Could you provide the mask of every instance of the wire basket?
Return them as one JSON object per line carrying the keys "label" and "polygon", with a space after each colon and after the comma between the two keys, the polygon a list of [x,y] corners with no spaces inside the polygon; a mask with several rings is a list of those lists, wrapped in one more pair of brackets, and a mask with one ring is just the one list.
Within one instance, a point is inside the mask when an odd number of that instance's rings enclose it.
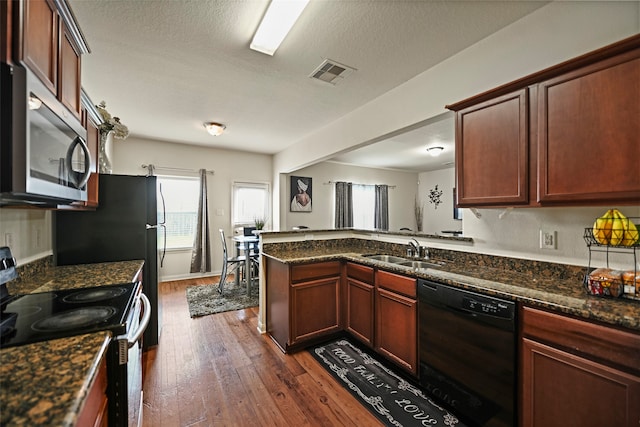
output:
{"label": "wire basket", "polygon": [[[612,247],[627,248],[640,247],[640,217],[629,217],[622,220],[622,228],[603,228],[591,227],[585,228],[583,237],[588,246],[595,246]],[[635,224],[635,230],[629,230],[629,223]]]}

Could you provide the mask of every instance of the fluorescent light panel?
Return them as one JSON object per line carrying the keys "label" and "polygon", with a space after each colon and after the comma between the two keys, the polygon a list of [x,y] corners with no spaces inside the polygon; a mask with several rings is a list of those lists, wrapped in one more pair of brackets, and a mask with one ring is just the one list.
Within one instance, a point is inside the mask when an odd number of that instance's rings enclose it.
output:
{"label": "fluorescent light panel", "polygon": [[289,32],[310,0],[272,0],[267,10],[263,19],[258,28],[250,45],[251,49],[270,55],[273,55]]}

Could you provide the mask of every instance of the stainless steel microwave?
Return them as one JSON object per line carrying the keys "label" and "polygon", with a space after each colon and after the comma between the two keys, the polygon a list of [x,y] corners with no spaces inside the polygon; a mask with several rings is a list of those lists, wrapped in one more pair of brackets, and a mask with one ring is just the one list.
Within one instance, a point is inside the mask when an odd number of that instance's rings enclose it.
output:
{"label": "stainless steel microwave", "polygon": [[0,205],[29,204],[52,206],[87,200],[87,183],[90,173],[91,156],[86,143],[86,131],[79,120],[63,106],[44,84],[26,67],[1,62],[0,112]]}

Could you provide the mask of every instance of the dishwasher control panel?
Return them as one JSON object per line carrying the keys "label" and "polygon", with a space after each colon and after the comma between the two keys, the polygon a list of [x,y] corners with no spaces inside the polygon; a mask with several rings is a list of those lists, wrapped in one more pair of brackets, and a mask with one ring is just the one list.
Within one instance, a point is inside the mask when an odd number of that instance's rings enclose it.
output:
{"label": "dishwasher control panel", "polygon": [[477,313],[486,314],[508,319],[512,317],[512,310],[508,305],[495,300],[483,301],[467,297],[462,297],[462,308]]}

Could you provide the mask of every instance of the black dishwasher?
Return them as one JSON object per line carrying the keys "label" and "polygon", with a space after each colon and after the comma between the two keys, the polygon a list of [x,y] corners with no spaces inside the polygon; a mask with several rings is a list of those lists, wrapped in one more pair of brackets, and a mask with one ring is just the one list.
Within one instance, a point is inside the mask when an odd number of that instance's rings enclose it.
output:
{"label": "black dishwasher", "polygon": [[419,304],[420,364],[420,381],[426,392],[449,408],[465,423],[478,426],[515,426],[516,366],[516,341],[515,322],[516,306],[513,302],[475,293],[430,281],[419,280],[418,287]]}

